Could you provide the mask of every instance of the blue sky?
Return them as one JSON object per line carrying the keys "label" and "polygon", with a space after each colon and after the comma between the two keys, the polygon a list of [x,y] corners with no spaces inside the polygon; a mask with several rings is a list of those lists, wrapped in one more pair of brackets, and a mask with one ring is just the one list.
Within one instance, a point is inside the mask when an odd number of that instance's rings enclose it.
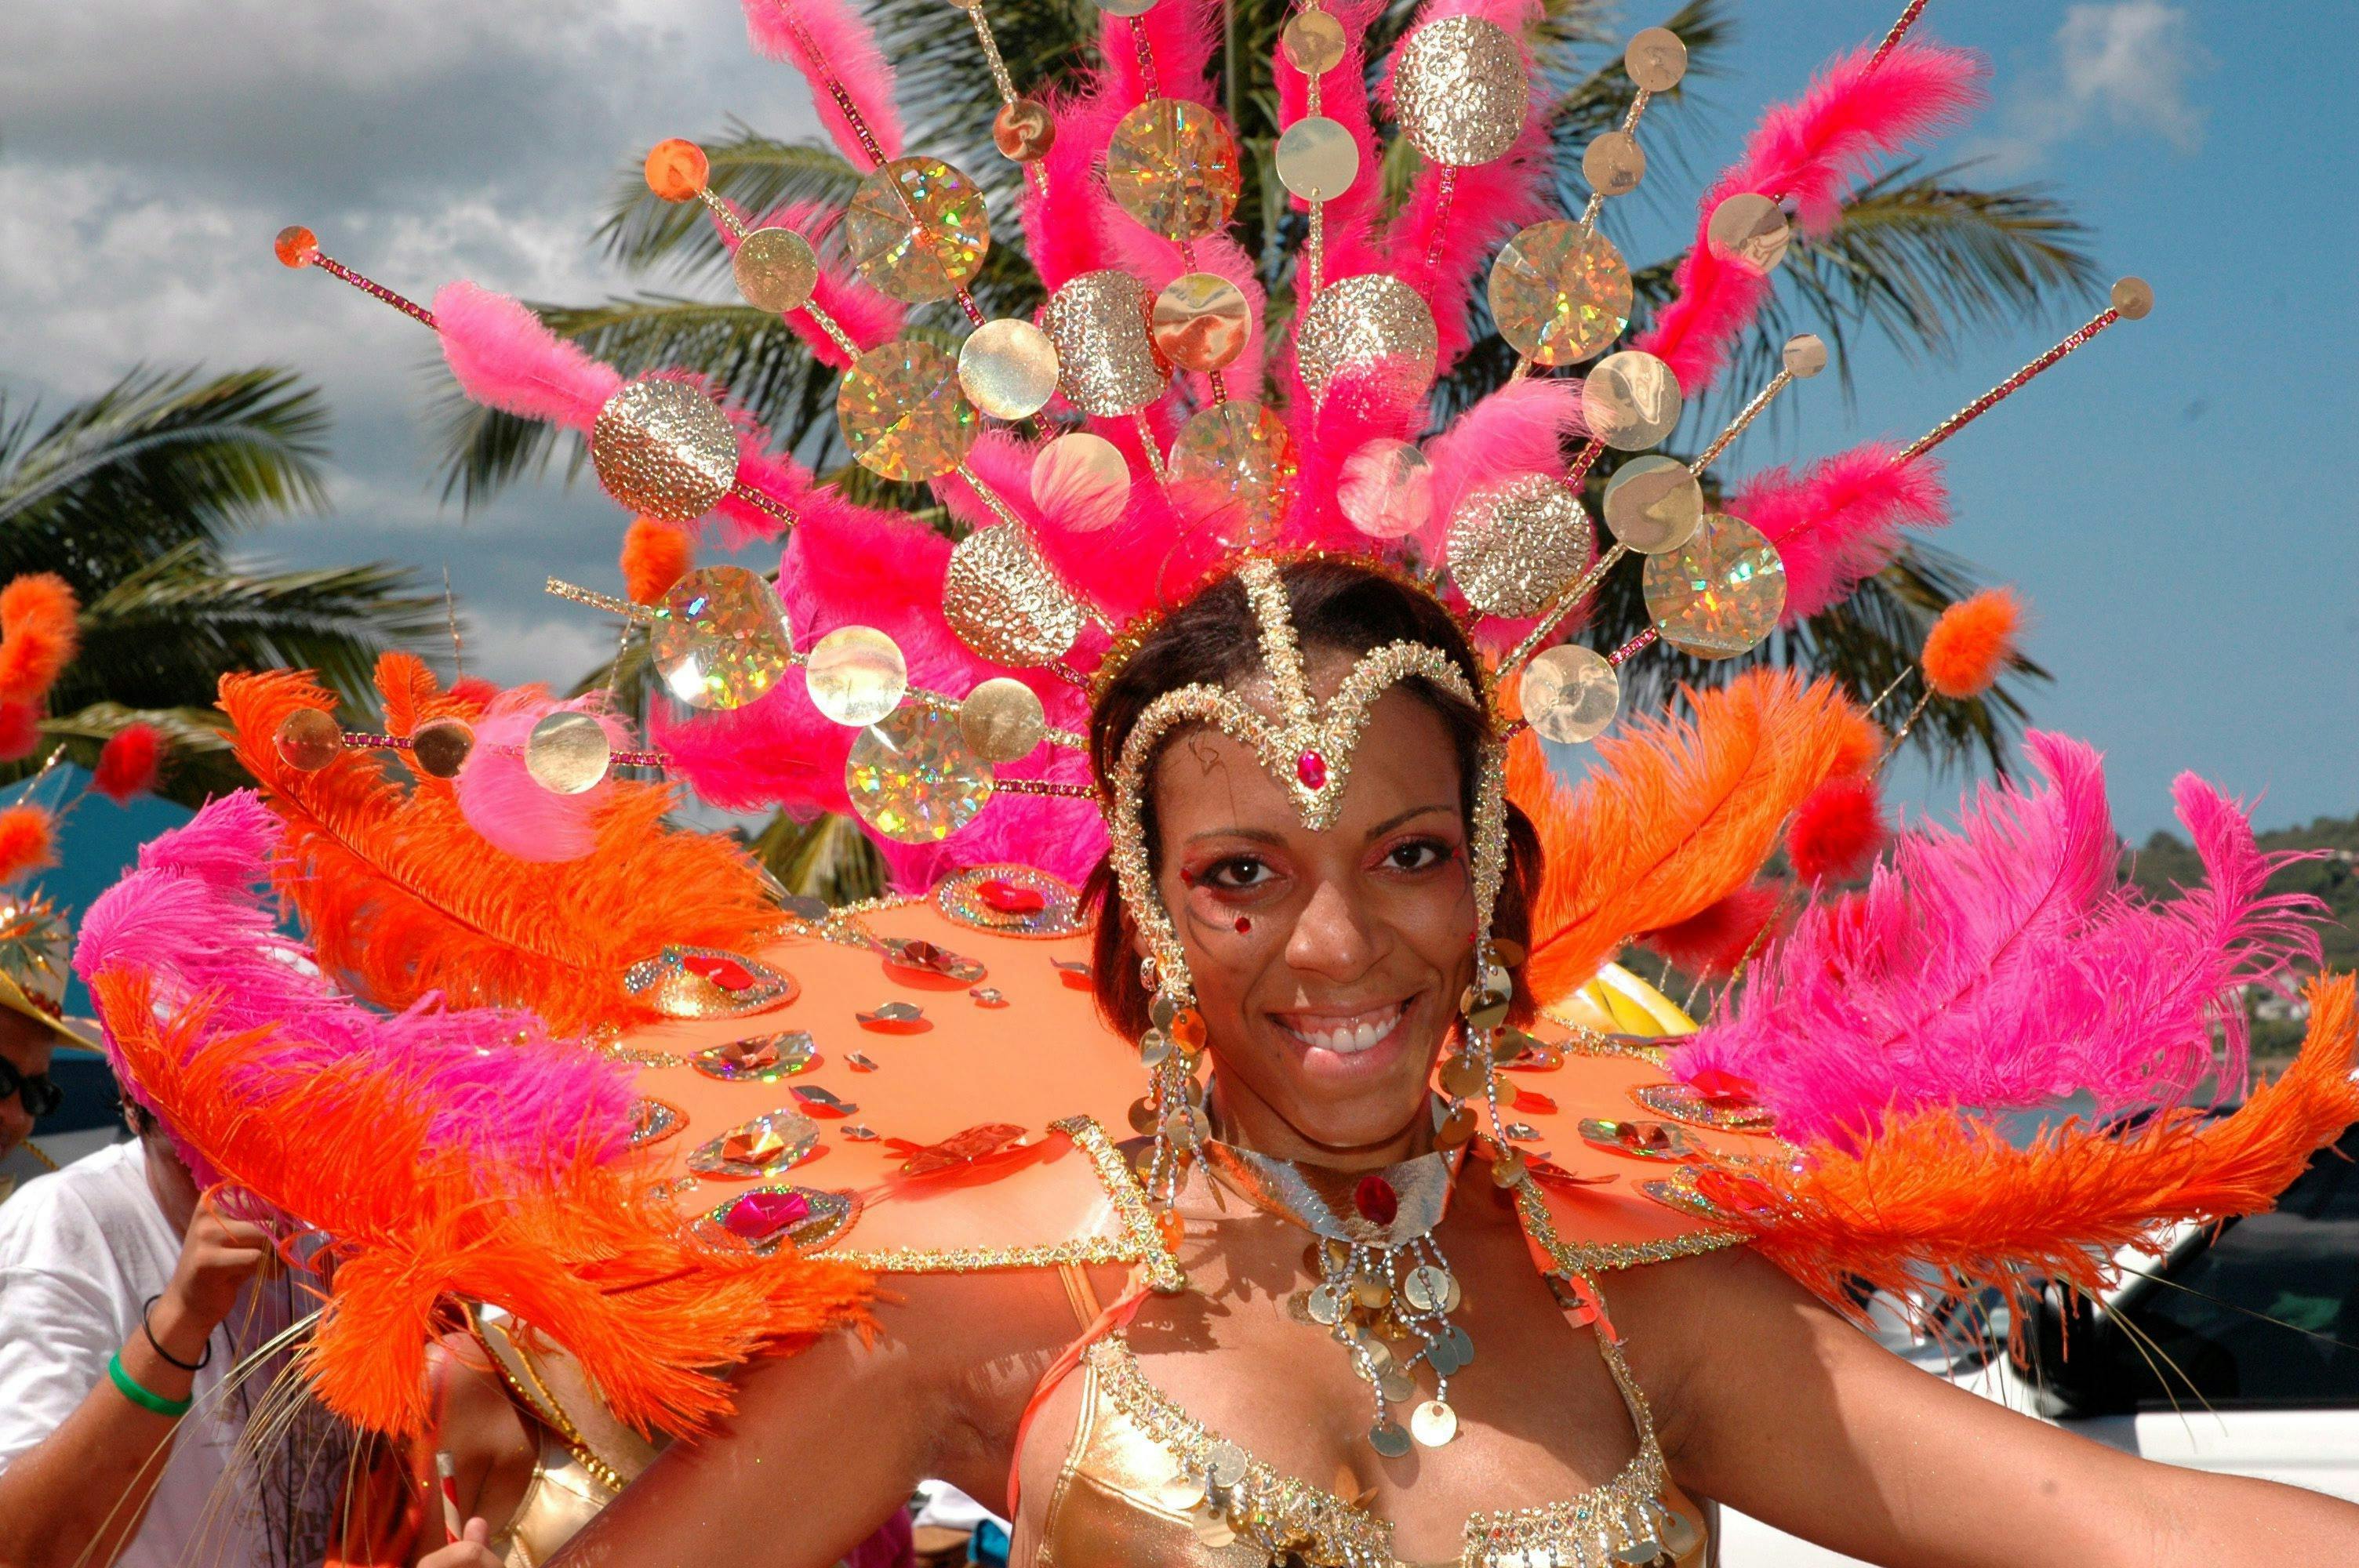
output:
{"label": "blue sky", "polygon": [[[533,297],[583,298],[627,285],[588,245],[606,189],[631,152],[663,135],[712,131],[730,109],[774,129],[808,127],[807,98],[790,74],[749,55],[732,0],[357,0],[334,7],[247,0],[94,0],[0,14],[0,387],[58,401],[102,387],[135,362],[293,363],[322,384],[338,415],[333,514],[271,528],[251,548],[304,563],[391,557],[457,580],[470,621],[469,665],[505,680],[568,676],[603,654],[607,628],[538,594],[544,574],[609,581],[621,517],[588,486],[528,485],[467,519],[438,497],[424,334],[321,277],[288,276],[268,260],[268,237],[288,221],[314,225],[332,253],[418,296],[455,276]],[[2105,269],[2147,276],[2160,299],[2151,319],[2111,331],[1944,449],[1957,510],[1944,543],[2031,600],[2030,651],[2059,676],[2036,695],[2036,719],[2104,748],[2122,828],[2135,838],[2169,821],[2168,780],[2190,766],[2262,801],[2265,826],[2359,810],[2359,532],[2354,532],[2352,259],[2358,253],[2348,7],[2326,4],[1934,2],[1925,28],[1985,53],[1995,68],[1992,107],[1942,151],[2052,186],[2087,219]],[[1755,0],[1722,76],[1703,83],[1689,168],[1661,158],[1626,230],[1635,259],[1655,251],[1765,102],[1795,93],[1826,55],[1882,33],[1899,0]],[[1870,434],[1912,438],[2075,324],[2077,312],[1958,345],[1953,358],[1912,363],[1872,339],[1854,345],[1855,406],[1846,407],[1832,375],[1805,386],[1731,455],[1728,471],[1820,454]],[[1947,806],[1962,780],[1895,774],[1903,800]],[[1634,28],[1670,7],[1632,4],[1622,14]]]}

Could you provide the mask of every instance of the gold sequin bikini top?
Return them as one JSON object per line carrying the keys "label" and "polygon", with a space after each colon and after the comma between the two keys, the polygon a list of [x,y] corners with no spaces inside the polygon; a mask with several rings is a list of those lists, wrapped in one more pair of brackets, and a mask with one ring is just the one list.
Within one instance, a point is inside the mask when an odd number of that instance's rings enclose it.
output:
{"label": "gold sequin bikini top", "polygon": [[[1236,1568],[1299,1563],[1316,1568],[1414,1568],[1393,1556],[1390,1523],[1333,1493],[1287,1476],[1205,1428],[1149,1381],[1118,1329],[1092,1344],[1082,1356],[1083,1389],[1080,1419],[1047,1509],[1035,1568],[1087,1568],[1114,1561],[1135,1568]],[[1700,1511],[1671,1485],[1646,1401],[1616,1346],[1602,1332],[1593,1337],[1629,1411],[1639,1450],[1614,1479],[1571,1500],[1542,1507],[1483,1512],[1467,1519],[1458,1563],[1467,1568],[1701,1568],[1706,1557]]]}

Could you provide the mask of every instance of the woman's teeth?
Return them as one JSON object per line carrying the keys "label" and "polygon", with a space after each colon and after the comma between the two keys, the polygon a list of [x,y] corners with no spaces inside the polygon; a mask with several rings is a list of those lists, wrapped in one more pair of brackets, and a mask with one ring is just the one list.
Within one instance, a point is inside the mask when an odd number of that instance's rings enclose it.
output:
{"label": "woman's teeth", "polygon": [[1282,1026],[1298,1040],[1312,1047],[1340,1054],[1353,1054],[1369,1050],[1389,1035],[1405,1013],[1408,1004],[1405,1001],[1355,1015],[1334,1017],[1281,1019]]}

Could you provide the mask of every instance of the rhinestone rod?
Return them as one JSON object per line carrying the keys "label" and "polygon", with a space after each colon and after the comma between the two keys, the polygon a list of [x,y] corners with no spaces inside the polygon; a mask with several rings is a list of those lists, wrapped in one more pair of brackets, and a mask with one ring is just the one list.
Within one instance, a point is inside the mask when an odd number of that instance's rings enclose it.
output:
{"label": "rhinestone rod", "polygon": [[[1012,108],[1021,100],[997,43],[982,0],[973,0],[963,5],[1004,106]],[[1046,196],[1049,187],[1046,172],[1038,159],[1024,164],[1025,173],[1038,195]]]}
{"label": "rhinestone rod", "polygon": [[430,310],[340,263],[321,250],[310,230],[298,225],[281,231],[273,245],[281,264],[294,269],[315,267],[398,310],[432,330],[439,325]]}
{"label": "rhinestone rod", "polygon": [[1927,0],[1911,0],[1878,45],[1870,61],[1871,66],[1879,63],[1899,43],[1925,9]]}
{"label": "rhinestone rod", "polygon": [[[1003,524],[1015,527],[1038,553],[1037,538],[1034,533],[995,489],[962,460],[954,470]],[[1110,636],[1119,630],[1100,609],[1081,595],[1074,594],[1060,580],[1060,587],[1076,604],[1087,619]],[[1046,568],[1047,562],[1044,556],[1041,562]]]}
{"label": "rhinestone rod", "polygon": [[1724,451],[1727,448],[1797,376],[1791,369],[1782,368],[1735,416],[1725,429],[1689,465],[1690,473],[1700,477]]}
{"label": "rhinestone rod", "polygon": [[1618,541],[1585,572],[1563,590],[1532,630],[1501,661],[1497,671],[1501,677],[1523,666],[1563,622],[1601,583],[1615,566],[1629,553],[1628,546]]}
{"label": "rhinestone rod", "polygon": [[[1898,461],[1907,462],[1922,457],[2099,333],[2125,318],[2121,307],[2111,306],[2010,376],[1929,431],[1899,454]],[[2125,285],[2137,282],[2128,278],[2115,286],[2117,298]]]}

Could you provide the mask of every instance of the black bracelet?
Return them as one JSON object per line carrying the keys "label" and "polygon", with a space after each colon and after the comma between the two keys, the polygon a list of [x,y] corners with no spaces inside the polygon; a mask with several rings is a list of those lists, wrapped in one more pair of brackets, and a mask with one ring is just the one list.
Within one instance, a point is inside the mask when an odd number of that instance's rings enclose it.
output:
{"label": "black bracelet", "polygon": [[178,1358],[163,1348],[154,1335],[148,1322],[148,1314],[156,1302],[161,1298],[159,1294],[150,1296],[143,1304],[142,1328],[144,1336],[156,1354],[172,1366],[193,1374],[204,1368],[210,1362],[213,1350],[210,1335],[206,1340],[203,1353],[198,1363],[190,1364]]}

